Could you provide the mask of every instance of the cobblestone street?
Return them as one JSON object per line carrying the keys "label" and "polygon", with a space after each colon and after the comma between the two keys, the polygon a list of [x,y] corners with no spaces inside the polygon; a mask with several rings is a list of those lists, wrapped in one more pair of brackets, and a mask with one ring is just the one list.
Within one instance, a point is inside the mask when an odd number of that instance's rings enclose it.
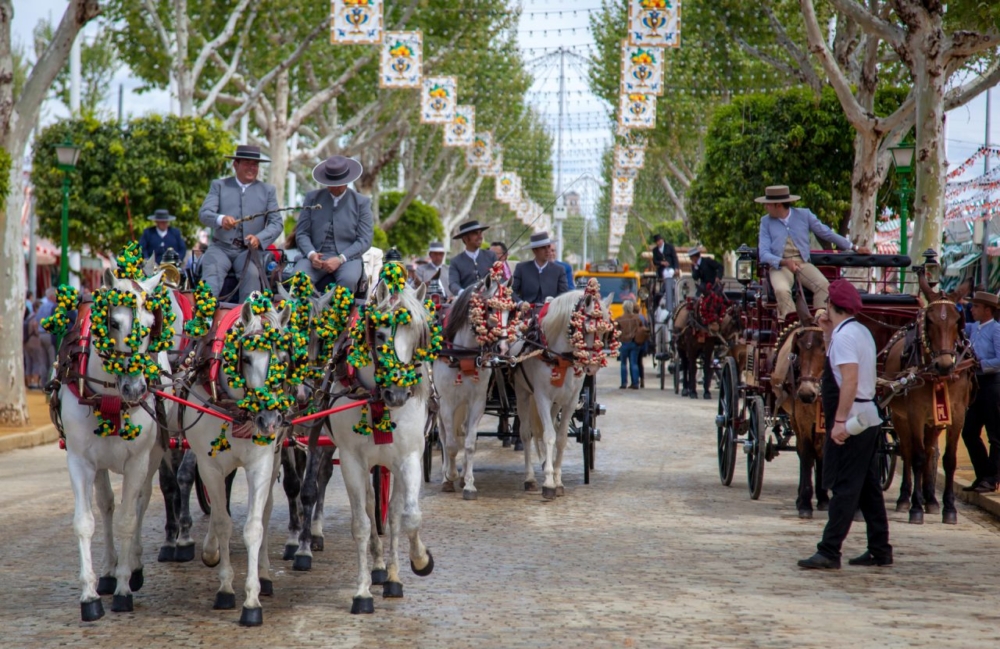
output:
{"label": "cobblestone street", "polygon": [[[794,561],[812,554],[825,521],[821,512],[811,521],[798,520],[794,505],[798,466],[793,452],[767,464],[763,496],[755,503],[747,494],[742,453],[733,487],[721,487],[716,474],[714,401],[688,400],[660,390],[619,391],[617,364],[601,373],[599,400],[607,406],[591,485],[582,485],[582,450],[571,439],[565,469],[566,496],[552,503],[522,491],[522,457],[491,439],[482,439],[476,466],[478,502],[440,491],[440,458],[435,456],[434,477],[423,493],[423,538],[434,554],[437,569],[425,579],[403,570],[404,600],[383,600],[377,588],[374,616],[349,615],[356,571],[345,491],[336,471],[327,495],[326,550],[315,555],[312,572],[296,573],[281,557],[288,511],[279,486],[269,536],[275,595],[263,599],[264,627],[249,630],[238,626],[239,611],[212,611],[218,573],[200,563],[164,564],[155,561],[163,533],[163,505],[157,488],[144,529],[145,586],[135,597],[135,613],[113,614],[105,596],[106,617],[91,625],[79,622],[78,556],[71,524],[73,501],[63,452],[54,445],[0,454],[0,590],[6,598],[0,615],[5,647],[325,647],[744,647],[971,647],[995,645],[999,618],[996,603],[998,527],[993,519],[960,502],[958,526],[943,526],[939,516],[928,516],[925,526],[908,526],[905,513],[890,513],[896,565],[889,569],[849,568],[845,559],[864,551],[864,533],[856,527],[846,543],[843,570],[825,573],[799,571]],[[233,559],[238,608],[242,601],[246,554],[242,542],[246,485],[241,472],[235,482]],[[199,554],[208,521],[192,502]],[[100,570],[100,523],[94,543],[96,566]]]}

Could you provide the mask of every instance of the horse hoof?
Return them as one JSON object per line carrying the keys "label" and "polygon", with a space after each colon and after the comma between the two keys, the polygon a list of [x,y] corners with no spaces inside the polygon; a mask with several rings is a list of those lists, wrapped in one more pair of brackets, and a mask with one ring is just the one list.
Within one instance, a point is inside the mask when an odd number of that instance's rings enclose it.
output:
{"label": "horse hoof", "polygon": [[372,585],[382,585],[388,583],[388,573],[386,569],[376,569],[371,571],[371,581]]}
{"label": "horse hoof", "polygon": [[133,612],[133,596],[130,594],[126,595],[113,595],[111,609],[114,612]]}
{"label": "horse hoof", "polygon": [[896,512],[906,511],[909,506],[909,499],[897,501],[895,508]]}
{"label": "horse hoof", "polygon": [[515,442],[514,449],[516,451],[523,451],[524,449],[523,441],[519,439]]}
{"label": "horse hoof", "polygon": [[463,489],[462,495],[464,500],[477,500],[477,491],[475,490]]}
{"label": "horse hoof", "polygon": [[952,525],[957,525],[957,512],[953,511],[945,511],[942,515],[942,523]]}
{"label": "horse hoof", "polygon": [[165,545],[160,548],[157,561],[160,562],[174,562],[176,555],[176,546],[171,546]]}
{"label": "horse hoof", "polygon": [[194,542],[186,545],[178,545],[176,548],[174,560],[176,562],[189,562],[194,560],[195,554],[195,547]]}
{"label": "horse hoof", "polygon": [[828,511],[829,505],[828,501],[823,501],[825,502],[821,502],[817,503],[817,509],[820,511]]}
{"label": "horse hoof", "polygon": [[502,447],[504,448],[508,448],[511,446],[511,442],[510,438],[504,438],[502,442]]}
{"label": "horse hoof", "polygon": [[213,568],[219,564],[221,560],[221,552],[215,555],[215,558],[211,557],[203,551],[201,558],[203,563],[206,567]]}
{"label": "horse hoof", "polygon": [[290,561],[295,559],[298,548],[298,544],[294,545],[286,544],[284,547],[283,553],[282,560],[286,561]]}
{"label": "horse hoof", "polygon": [[924,509],[925,513],[932,515],[940,513],[940,505],[937,503],[925,503]]}
{"label": "horse hoof", "polygon": [[102,603],[100,599],[96,599],[89,602],[81,602],[81,617],[82,621],[87,622],[95,621],[103,617],[105,613]]}
{"label": "horse hoof", "polygon": [[544,487],[543,485],[542,492],[543,498],[547,500],[551,500],[556,498],[557,496],[556,488],[552,487]]}
{"label": "horse hoof", "polygon": [[246,627],[261,626],[263,623],[262,607],[250,608],[244,606],[241,613],[239,624]]}
{"label": "horse hoof", "polygon": [[399,582],[386,581],[383,586],[383,598],[403,598],[403,585]]}
{"label": "horse hoof", "polygon": [[526,481],[524,484],[524,490],[527,492],[533,492],[538,491],[538,485],[536,481],[532,480],[533,481]]}
{"label": "horse hoof", "polygon": [[681,392],[681,396],[683,397],[687,397],[689,396],[689,392],[687,389],[683,389]]}
{"label": "horse hoof", "polygon": [[293,570],[298,571],[307,571],[311,570],[312,562],[312,557],[309,555],[300,554],[295,556],[293,566]]}
{"label": "horse hoof", "polygon": [[909,523],[912,524],[922,525],[924,522],[924,511],[911,511],[909,514]]}
{"label": "horse hoof", "polygon": [[411,559],[411,570],[418,576],[425,577],[431,574],[434,568],[434,562],[433,557],[429,549],[427,549],[428,564],[422,569],[417,569],[417,568]]}
{"label": "horse hoof", "polygon": [[705,400],[709,400],[713,397],[711,397],[711,392],[709,391],[705,391],[703,395],[703,397]]}
{"label": "horse hoof", "polygon": [[311,551],[324,551],[324,538],[321,536],[314,536],[311,541]]}
{"label": "horse hoof", "polygon": [[689,398],[696,400],[698,399],[698,396],[696,392],[694,391],[693,391],[688,394]]}
{"label": "horse hoof", "polygon": [[129,581],[129,589],[133,592],[139,592],[144,584],[143,568],[139,568],[131,573]]}
{"label": "horse hoof", "polygon": [[100,595],[113,595],[117,588],[117,581],[115,577],[111,576],[103,576],[99,578],[97,586],[97,593]]}
{"label": "horse hoof", "polygon": [[273,585],[273,581],[269,579],[260,579],[260,596],[273,596],[274,590]]}
{"label": "horse hoof", "polygon": [[213,610],[231,610],[235,608],[235,593],[228,593],[220,591],[216,593],[215,601],[213,605]]}
{"label": "horse hoof", "polygon": [[455,489],[454,485],[452,481],[447,481],[442,482],[441,491],[445,493],[454,493]]}
{"label": "horse hoof", "polygon": [[799,509],[798,512],[798,517],[801,519],[813,519],[813,510]]}
{"label": "horse hoof", "polygon": [[560,485],[555,488],[556,496],[559,497],[563,497],[565,494],[564,486]]}
{"label": "horse hoof", "polygon": [[351,610],[351,614],[374,614],[374,599],[370,597],[369,598],[355,597],[353,600]]}

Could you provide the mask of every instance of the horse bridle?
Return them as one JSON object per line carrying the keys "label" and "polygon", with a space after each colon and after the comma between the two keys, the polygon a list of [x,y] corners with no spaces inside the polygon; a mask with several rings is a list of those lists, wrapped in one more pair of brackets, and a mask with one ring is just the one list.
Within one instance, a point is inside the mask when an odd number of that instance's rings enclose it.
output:
{"label": "horse bridle", "polygon": [[917,321],[918,335],[920,340],[921,348],[928,356],[930,361],[941,356],[951,356],[956,364],[960,355],[959,344],[961,336],[957,338],[955,346],[949,350],[938,350],[932,348],[928,335],[927,321],[931,307],[942,304],[950,306],[958,311],[959,307],[955,303],[948,299],[938,299],[929,303],[922,311],[921,316]]}
{"label": "horse bridle", "polygon": [[790,355],[791,363],[789,368],[791,375],[791,383],[793,388],[797,389],[798,385],[803,383],[817,385],[821,383],[822,377],[806,376],[800,376],[796,380],[796,373],[801,374],[798,355],[794,350],[798,340],[804,333],[811,332],[824,332],[819,326],[805,326],[799,328],[792,333],[792,347],[793,351]]}

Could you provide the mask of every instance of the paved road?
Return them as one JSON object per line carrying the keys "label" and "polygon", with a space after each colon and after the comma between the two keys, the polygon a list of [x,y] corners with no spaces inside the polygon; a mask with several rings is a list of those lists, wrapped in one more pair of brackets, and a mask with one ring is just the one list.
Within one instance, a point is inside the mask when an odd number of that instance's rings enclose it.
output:
{"label": "paved road", "polygon": [[[768,465],[762,500],[750,502],[740,472],[732,489],[717,483],[714,451],[714,403],[682,399],[657,390],[617,391],[617,367],[601,376],[601,399],[608,407],[592,485],[583,486],[580,447],[570,448],[566,496],[550,503],[522,491],[521,457],[487,439],[477,463],[478,502],[467,502],[430,484],[423,494],[424,540],[434,552],[437,569],[426,580],[404,572],[405,600],[377,601],[375,616],[348,615],[355,574],[344,491],[336,475],[330,487],[325,553],[317,553],[312,573],[295,573],[280,558],[287,507],[278,504],[270,533],[272,565],[276,565],[275,596],[264,600],[265,627],[245,630],[237,626],[239,611],[211,611],[218,578],[200,563],[160,564],[155,562],[163,521],[160,503],[155,503],[145,530],[146,585],[136,597],[134,614],[108,614],[93,625],[79,623],[76,543],[71,528],[72,498],[62,452],[52,446],[0,455],[0,624],[4,646],[239,647],[622,647],[991,646],[997,641],[998,529],[993,521],[962,505],[958,526],[946,527],[929,517],[926,526],[907,526],[904,514],[891,514],[897,565],[881,570],[850,568],[823,574],[798,571],[794,561],[812,553],[824,520],[802,521],[795,516],[796,457],[786,453]],[[234,536],[237,602],[242,601],[245,556],[239,531]],[[234,497],[234,515],[241,526],[245,509],[240,475]],[[849,556],[863,551],[863,535],[853,534],[844,549]],[[199,545],[208,521],[198,514],[194,526]]]}

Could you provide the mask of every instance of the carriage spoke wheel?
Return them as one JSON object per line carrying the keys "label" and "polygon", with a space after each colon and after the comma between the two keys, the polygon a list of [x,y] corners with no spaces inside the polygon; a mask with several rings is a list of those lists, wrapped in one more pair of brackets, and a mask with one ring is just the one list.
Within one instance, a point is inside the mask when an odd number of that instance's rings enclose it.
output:
{"label": "carriage spoke wheel", "polygon": [[594,457],[595,443],[593,432],[595,395],[593,385],[586,383],[581,394],[582,409],[580,413],[581,417],[579,440],[583,447],[584,484],[590,484],[590,474],[594,465]]}
{"label": "carriage spoke wheel", "polygon": [[658,372],[660,383],[660,387],[661,391],[665,389],[666,379],[666,367],[668,362],[666,358],[669,350],[666,341],[666,337],[665,324],[661,323],[657,328],[657,346]]}
{"label": "carriage spoke wheel", "polygon": [[878,433],[876,454],[878,465],[880,484],[882,491],[887,491],[891,486],[893,482],[895,473],[897,458],[898,443],[896,435],[893,430],[884,428]]}
{"label": "carriage spoke wheel", "polygon": [[730,486],[734,476],[736,460],[736,436],[735,432],[736,400],[736,364],[734,359],[727,358],[722,369],[718,404],[717,429],[718,460],[720,481],[725,486]]}
{"label": "carriage spoke wheel", "polygon": [[747,468],[748,486],[751,498],[755,500],[759,499],[763,483],[764,465],[766,461],[767,445],[767,435],[764,402],[760,396],[755,396],[748,402],[749,427],[747,445]]}
{"label": "carriage spoke wheel", "polygon": [[376,466],[372,468],[372,480],[375,497],[375,518],[376,530],[379,536],[384,535],[388,519],[388,513],[389,501],[391,493],[391,473],[388,468],[381,466]]}

